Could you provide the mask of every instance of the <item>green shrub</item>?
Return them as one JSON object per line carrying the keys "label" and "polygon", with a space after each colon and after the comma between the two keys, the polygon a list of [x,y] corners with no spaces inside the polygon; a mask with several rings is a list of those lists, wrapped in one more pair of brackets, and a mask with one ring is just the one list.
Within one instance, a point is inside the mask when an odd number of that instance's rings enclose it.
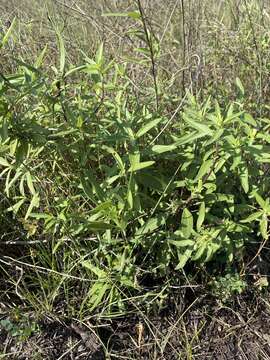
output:
{"label": "green shrub", "polygon": [[23,263],[30,265],[24,275],[31,284],[31,292],[25,281],[21,284],[29,301],[39,302],[41,296],[49,308],[64,294],[69,298],[69,287],[74,279],[90,282],[90,286],[85,286],[81,310],[91,311],[102,306],[104,312],[125,308],[125,301],[138,295],[138,301],[156,297],[157,293],[143,289],[145,275],[153,279],[170,278],[188,264],[204,264],[211,261],[227,264],[240,261],[246,245],[255,240],[264,241],[268,240],[268,219],[270,212],[269,195],[269,183],[265,175],[270,160],[268,127],[269,119],[255,119],[245,111],[243,100],[244,92],[240,79],[235,80],[241,96],[236,103],[230,102],[222,108],[210,97],[201,103],[188,93],[183,108],[172,116],[166,114],[165,108],[170,106],[170,97],[163,96],[156,111],[156,93],[138,104],[125,65],[105,61],[102,45],[92,60],[85,55],[85,63],[77,67],[67,67],[63,39],[57,30],[60,59],[58,68],[53,68],[56,77],[49,76],[42,68],[46,47],[34,64],[30,66],[17,58],[17,73],[2,75],[0,85],[0,153],[1,191],[6,200],[2,205],[2,211],[11,215],[24,230],[23,241],[37,239],[41,243],[27,253]]}

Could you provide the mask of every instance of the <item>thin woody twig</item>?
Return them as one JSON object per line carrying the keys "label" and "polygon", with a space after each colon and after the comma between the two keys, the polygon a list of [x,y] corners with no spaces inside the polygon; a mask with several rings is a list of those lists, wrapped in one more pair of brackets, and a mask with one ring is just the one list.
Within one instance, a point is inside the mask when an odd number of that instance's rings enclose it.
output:
{"label": "thin woody twig", "polygon": [[158,111],[159,105],[159,98],[157,80],[157,73],[156,69],[155,56],[152,42],[149,36],[146,19],[142,5],[140,0],[137,0],[137,2],[143,26],[147,44],[148,47],[150,52],[151,66],[151,70],[153,78],[154,85],[156,98],[156,108]]}

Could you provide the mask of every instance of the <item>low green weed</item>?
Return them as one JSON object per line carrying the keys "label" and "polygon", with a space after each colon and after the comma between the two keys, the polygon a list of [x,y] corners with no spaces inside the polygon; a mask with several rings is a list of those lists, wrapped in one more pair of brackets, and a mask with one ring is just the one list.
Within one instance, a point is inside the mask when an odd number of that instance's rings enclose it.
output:
{"label": "low green weed", "polygon": [[243,293],[246,288],[247,285],[245,281],[237,274],[228,273],[226,275],[222,277],[223,276],[218,277],[211,282],[212,290],[214,294],[224,302],[226,302],[233,294],[235,295]]}
{"label": "low green weed", "polygon": [[0,327],[3,329],[11,336],[18,339],[20,341],[24,341],[26,340],[32,335],[39,331],[38,325],[34,322],[30,321],[24,317],[19,320],[21,321],[16,321],[8,319],[4,319],[0,321]]}

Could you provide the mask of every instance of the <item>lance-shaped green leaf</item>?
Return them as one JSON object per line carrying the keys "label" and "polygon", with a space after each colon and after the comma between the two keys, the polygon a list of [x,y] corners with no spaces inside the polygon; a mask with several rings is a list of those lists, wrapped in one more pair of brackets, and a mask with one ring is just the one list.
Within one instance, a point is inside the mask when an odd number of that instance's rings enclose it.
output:
{"label": "lance-shaped green leaf", "polygon": [[196,226],[198,232],[200,230],[205,218],[206,210],[205,206],[205,202],[202,202],[200,205],[197,221]]}
{"label": "lance-shaped green leaf", "polygon": [[210,172],[214,162],[212,159],[210,159],[205,161],[204,161],[199,170],[197,175],[194,180],[196,181],[202,178],[202,177]]}
{"label": "lance-shaped green leaf", "polygon": [[14,18],[9,28],[5,34],[0,42],[0,49],[5,46],[9,39],[15,26],[16,20],[16,18]]}
{"label": "lance-shaped green leaf", "polygon": [[162,120],[162,118],[157,118],[159,119],[155,119],[151,121],[138,130],[138,132],[136,134],[136,138],[138,138],[142,136],[152,129],[153,128],[157,126]]}
{"label": "lance-shaped green leaf", "polygon": [[181,230],[183,234],[183,235],[186,239],[190,239],[189,238],[192,232],[193,228],[193,217],[190,211],[186,208],[185,208],[182,213],[181,222]]}
{"label": "lance-shaped green leaf", "polygon": [[250,223],[256,220],[257,220],[263,216],[263,211],[258,211],[250,215],[245,219],[241,220],[242,223]]}
{"label": "lance-shaped green leaf", "polygon": [[38,194],[36,193],[35,193],[31,201],[26,214],[25,217],[25,221],[28,218],[34,208],[39,206],[40,198]]}
{"label": "lance-shaped green leaf", "polygon": [[134,172],[151,166],[156,162],[154,161],[148,161],[144,162],[136,163],[130,167],[128,171],[130,172]]}
{"label": "lance-shaped green leaf", "polygon": [[267,231],[268,227],[268,220],[266,215],[264,214],[260,222],[260,232],[263,238],[266,240],[268,239],[268,235]]}
{"label": "lance-shaped green leaf", "polygon": [[56,28],[56,33],[58,46],[60,54],[59,65],[59,71],[62,76],[64,75],[65,65],[65,58],[66,56],[64,42],[63,38],[59,30],[57,29]]}

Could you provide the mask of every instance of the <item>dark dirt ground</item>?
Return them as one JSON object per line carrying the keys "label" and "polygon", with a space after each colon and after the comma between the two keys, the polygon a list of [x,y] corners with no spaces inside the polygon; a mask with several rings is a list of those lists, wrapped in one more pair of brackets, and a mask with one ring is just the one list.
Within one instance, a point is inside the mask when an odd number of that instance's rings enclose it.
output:
{"label": "dark dirt ground", "polygon": [[[269,293],[262,294],[250,293],[236,297],[229,303],[225,305],[215,299],[202,296],[195,297],[186,292],[186,306],[178,305],[171,306],[158,316],[150,316],[139,319],[132,316],[96,324],[88,322],[81,324],[54,317],[45,316],[39,323],[39,331],[24,341],[20,341],[9,334],[3,329],[0,330],[0,358],[21,360],[32,359],[52,360],[107,359],[155,359],[159,360],[190,359],[243,360],[270,359],[270,304]],[[3,307],[1,319],[6,315]]]}
{"label": "dark dirt ground", "polygon": [[[34,312],[19,304],[12,305],[12,299],[3,301],[4,297],[0,296],[0,359],[15,360],[80,360],[123,359],[138,360],[142,359],[159,360],[270,360],[270,291],[266,286],[259,288],[260,281],[265,280],[270,272],[269,257],[269,250],[265,250],[261,259],[248,269],[249,280],[245,291],[240,295],[234,296],[226,300],[220,296],[214,296],[209,288],[201,285],[173,287],[162,311],[156,314],[146,315],[140,309],[136,309],[136,314],[120,318],[108,319],[100,319],[92,317],[82,323],[75,319],[68,318],[63,315],[66,304],[60,301],[55,307],[53,313],[45,314],[39,319],[35,318],[36,314],[42,311]],[[2,326],[2,321],[9,320],[16,324],[16,315],[27,324],[37,324],[36,328],[24,339],[14,336]],[[0,283],[0,289],[4,289],[4,277]],[[249,254],[252,259],[254,254]],[[258,275],[252,274],[253,270]]]}

